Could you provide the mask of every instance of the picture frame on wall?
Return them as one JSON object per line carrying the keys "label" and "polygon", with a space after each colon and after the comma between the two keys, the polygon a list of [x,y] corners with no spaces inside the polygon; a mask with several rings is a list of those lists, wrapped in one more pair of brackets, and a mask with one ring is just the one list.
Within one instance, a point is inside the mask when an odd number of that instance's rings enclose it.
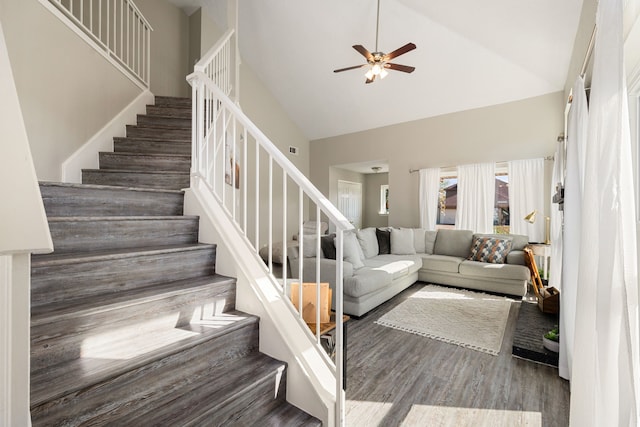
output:
{"label": "picture frame on wall", "polygon": [[237,161],[233,157],[233,153],[231,144],[229,136],[225,136],[225,184],[232,186],[234,183],[234,177],[235,179],[235,189],[240,189],[240,167]]}

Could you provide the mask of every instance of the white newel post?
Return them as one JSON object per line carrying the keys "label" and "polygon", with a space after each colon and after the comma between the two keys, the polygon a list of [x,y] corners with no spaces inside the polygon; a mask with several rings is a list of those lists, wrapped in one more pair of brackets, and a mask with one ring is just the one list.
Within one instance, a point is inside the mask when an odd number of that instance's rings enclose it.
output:
{"label": "white newel post", "polygon": [[0,255],[0,426],[31,426],[30,409],[30,367],[29,363],[30,347],[30,254]]}

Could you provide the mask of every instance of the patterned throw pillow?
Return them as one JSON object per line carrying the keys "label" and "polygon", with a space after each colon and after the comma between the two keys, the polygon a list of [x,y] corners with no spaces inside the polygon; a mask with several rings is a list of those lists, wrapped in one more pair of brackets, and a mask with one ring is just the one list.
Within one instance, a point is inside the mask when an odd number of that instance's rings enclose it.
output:
{"label": "patterned throw pillow", "polygon": [[471,254],[468,258],[469,260],[489,263],[504,264],[507,256],[511,248],[512,243],[511,239],[504,239],[492,237],[474,237],[471,249]]}

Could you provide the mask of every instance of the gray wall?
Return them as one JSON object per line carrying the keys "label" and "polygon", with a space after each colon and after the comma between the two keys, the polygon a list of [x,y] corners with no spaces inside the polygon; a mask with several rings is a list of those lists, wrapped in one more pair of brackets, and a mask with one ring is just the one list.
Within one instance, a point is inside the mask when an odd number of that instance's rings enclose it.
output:
{"label": "gray wall", "polygon": [[[379,214],[380,206],[380,189],[381,185],[389,184],[389,173],[375,173],[365,175],[363,211],[364,212],[363,227],[384,227],[388,226],[388,215]],[[390,205],[389,210],[394,208]]]}
{"label": "gray wall", "polygon": [[[298,148],[298,155],[286,154],[288,158],[305,176],[309,176],[309,142],[298,128],[290,119],[278,102],[250,68],[244,62],[240,68],[240,104],[244,112],[273,143],[281,152],[288,153],[288,146],[294,146]],[[274,173],[273,197],[274,241],[282,241],[282,225],[281,221],[283,209],[281,174],[277,168]],[[289,239],[297,233],[298,219],[298,189],[289,181],[287,188],[287,235]],[[260,202],[260,244],[264,245],[267,241],[266,229],[268,222],[267,206],[265,202]],[[268,172],[267,159],[263,156],[260,166],[261,195],[267,195]],[[255,207],[254,198],[249,194],[248,212],[254,211]],[[249,223],[249,236],[253,236],[254,225]],[[304,205],[306,219],[308,206]]]}
{"label": "gray wall", "polygon": [[65,160],[133,100],[142,91],[123,75],[36,0],[5,0],[0,3],[0,13],[13,73],[38,180],[60,181],[61,176],[61,164]]}
{"label": "gray wall", "polygon": [[[434,117],[311,142],[311,180],[323,193],[331,196],[333,181],[330,176],[331,166],[335,165],[385,159],[389,161],[390,210],[389,225],[411,227],[419,225],[418,200],[418,174],[409,174],[410,168],[455,166],[461,164],[545,157],[554,154],[557,136],[563,131],[563,118],[564,100],[563,91],[509,103]],[[545,187],[550,189],[550,182]]]}
{"label": "gray wall", "polygon": [[164,0],[135,0],[136,4],[154,29],[151,39],[151,90],[155,95],[172,96],[190,96],[191,91],[185,78],[194,68],[188,67],[189,59],[189,19],[182,10]]}

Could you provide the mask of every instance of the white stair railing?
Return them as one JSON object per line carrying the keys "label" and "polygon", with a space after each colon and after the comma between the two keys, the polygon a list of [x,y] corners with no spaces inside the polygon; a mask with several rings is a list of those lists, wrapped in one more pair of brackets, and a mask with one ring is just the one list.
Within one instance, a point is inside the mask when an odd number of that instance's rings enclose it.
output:
{"label": "white stair railing", "polygon": [[[229,30],[203,58],[187,78],[192,87],[193,104],[192,187],[201,179],[229,217],[257,257],[262,242],[266,242],[268,253],[267,268],[273,285],[303,328],[322,354],[326,363],[335,374],[336,394],[335,425],[344,425],[343,358],[344,354],[343,321],[343,235],[354,227],[327,199],[257,127],[228,96],[234,90],[235,64],[232,60],[233,30]],[[289,302],[291,283],[302,282],[304,278],[314,277],[316,301],[320,301],[321,239],[320,221],[329,221],[331,231],[335,230],[336,261],[328,264],[323,260],[323,274],[325,278],[327,265],[336,270],[329,275],[335,277],[334,302],[336,327],[334,360],[327,357],[321,347],[320,324],[320,311],[316,310],[315,331],[310,331],[302,317],[302,291],[294,304]],[[291,271],[293,279],[287,276],[288,264],[287,241],[295,234],[299,235],[297,251],[300,260],[297,271]],[[274,242],[282,242],[282,270],[276,278],[272,257]],[[303,234],[303,223],[307,220],[316,221],[317,226],[314,235]],[[315,253],[315,260],[307,258],[307,262],[302,262],[305,253]],[[274,186],[281,186],[281,194],[274,193]]]}
{"label": "white stair railing", "polygon": [[132,0],[47,0],[53,5],[85,34],[94,43],[103,51],[108,58],[114,61],[146,88],[149,88],[150,78],[150,45],[152,28]]}

